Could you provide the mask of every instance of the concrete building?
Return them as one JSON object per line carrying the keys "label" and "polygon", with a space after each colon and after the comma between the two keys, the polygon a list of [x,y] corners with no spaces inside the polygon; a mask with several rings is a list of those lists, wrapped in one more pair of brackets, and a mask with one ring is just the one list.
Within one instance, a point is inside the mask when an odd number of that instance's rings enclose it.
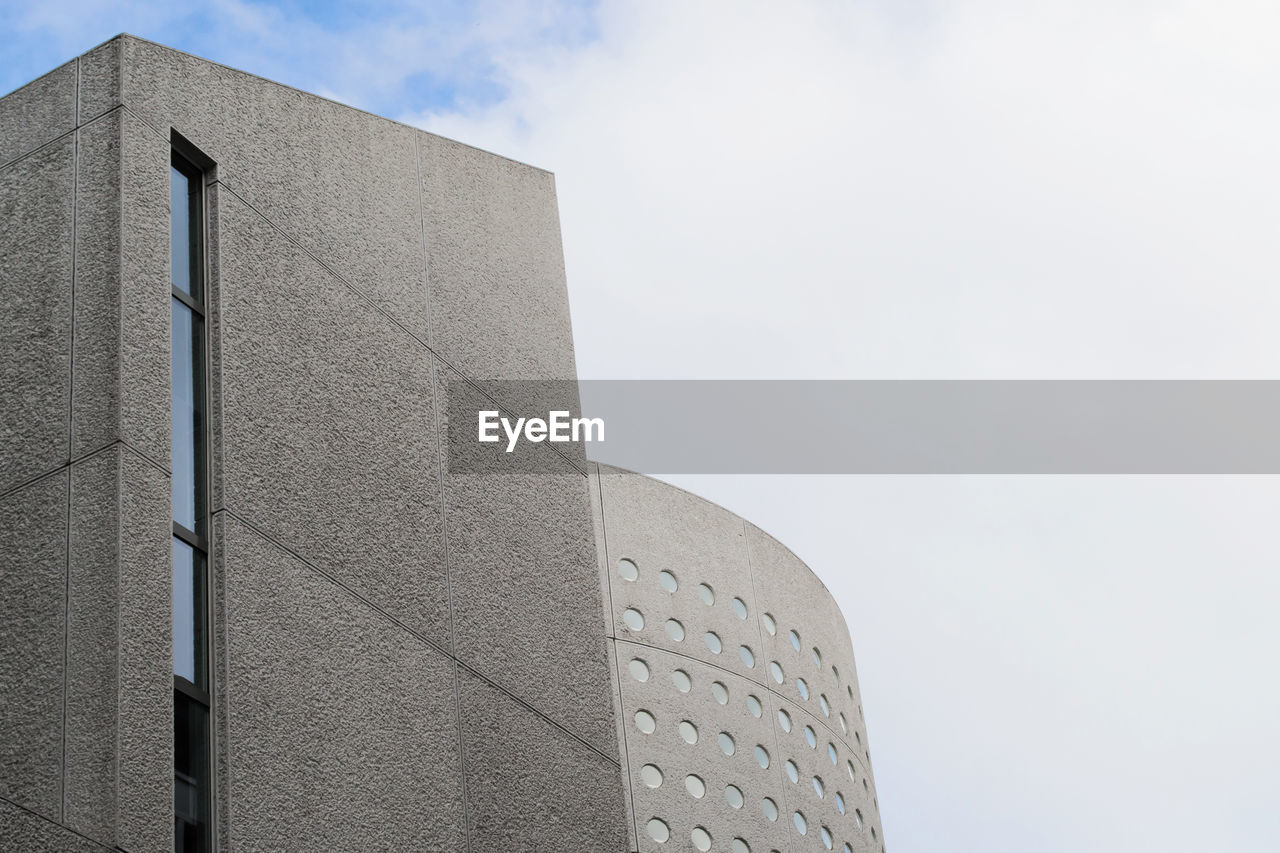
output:
{"label": "concrete building", "polygon": [[[337,850],[514,851],[884,850],[848,631],[831,597],[804,565],[770,537],[722,509],[651,479],[594,466],[544,445],[540,473],[503,476],[451,472],[443,446],[448,387],[488,379],[576,378],[553,178],[549,173],[129,36],[117,37],[0,100],[0,850]],[[530,400],[493,401],[516,411]]]}

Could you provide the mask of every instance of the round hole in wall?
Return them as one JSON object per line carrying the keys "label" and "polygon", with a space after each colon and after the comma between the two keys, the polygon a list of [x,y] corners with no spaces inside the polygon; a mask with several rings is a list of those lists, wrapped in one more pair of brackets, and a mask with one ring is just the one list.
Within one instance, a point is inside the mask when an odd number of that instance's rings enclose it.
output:
{"label": "round hole in wall", "polygon": [[635,581],[638,577],[638,569],[635,563],[629,559],[623,558],[618,561],[617,566],[617,572],[625,581]]}
{"label": "round hole in wall", "polygon": [[797,690],[802,699],[808,700],[809,696],[809,689],[806,681],[802,678],[797,678],[796,684]]}
{"label": "round hole in wall", "polygon": [[837,791],[835,795],[835,801],[837,810],[841,815],[845,814],[846,807],[844,798],[841,792]]}
{"label": "round hole in wall", "polygon": [[717,654],[721,653],[722,649],[722,644],[718,635],[714,632],[708,631],[704,636],[704,640],[707,647],[712,653]]}
{"label": "round hole in wall", "polygon": [[864,791],[869,791],[868,783],[866,778],[864,776],[861,780],[864,788]]}
{"label": "round hole in wall", "polygon": [[876,839],[876,830],[874,826],[873,825],[870,829],[871,838]]}
{"label": "round hole in wall", "polygon": [[823,798],[825,795],[825,786],[821,778],[815,775],[812,780],[812,785],[815,792],[819,798]]}
{"label": "round hole in wall", "polygon": [[691,833],[691,839],[696,849],[700,851],[707,851],[711,849],[712,839],[710,833],[704,828],[700,826],[696,826]]}
{"label": "round hole in wall", "polygon": [[804,815],[801,812],[797,811],[793,815],[793,823],[798,832],[802,835],[806,834],[807,830],[807,822]]}
{"label": "round hole in wall", "polygon": [[832,836],[828,828],[825,825],[820,827],[820,835],[823,845],[829,850],[833,848],[833,841]]}
{"label": "round hole in wall", "polygon": [[827,751],[830,760],[833,766],[838,764],[838,753],[836,748],[833,743],[829,743]]}
{"label": "round hole in wall", "polygon": [[788,759],[785,763],[785,770],[788,777],[792,783],[798,784],[799,775],[797,767],[793,760]]}
{"label": "round hole in wall", "polygon": [[641,767],[640,774],[641,780],[647,787],[654,788],[660,787],[663,781],[663,775],[659,767],[653,764],[646,764]]}
{"label": "round hole in wall", "polygon": [[749,668],[753,668],[755,663],[754,655],[752,651],[749,647],[742,645],[739,649],[739,656],[743,663]]}
{"label": "round hole in wall", "polygon": [[811,726],[806,725],[804,728],[804,735],[806,742],[811,749],[816,749],[816,735]]}
{"label": "round hole in wall", "polygon": [[646,828],[648,833],[651,838],[659,843],[665,843],[670,837],[669,829],[666,823],[659,818],[653,817],[647,823]]}
{"label": "round hole in wall", "polygon": [[726,705],[729,700],[728,690],[723,683],[717,681],[712,683],[711,688],[712,695],[719,704]]}
{"label": "round hole in wall", "polygon": [[725,789],[725,798],[727,803],[734,809],[740,809],[744,803],[743,795],[740,789],[732,784],[728,784]]}
{"label": "round hole in wall", "polygon": [[829,717],[831,712],[830,706],[825,694],[819,694],[819,704],[824,716]]}
{"label": "round hole in wall", "polygon": [[766,797],[762,799],[762,812],[769,821],[776,821],[778,817],[778,809],[776,803],[770,798]]}
{"label": "round hole in wall", "polygon": [[643,629],[645,623],[643,614],[638,610],[634,608],[629,608],[623,611],[623,621],[626,626],[633,631],[638,631]]}
{"label": "round hole in wall", "polygon": [[851,685],[847,685],[846,690],[847,688],[848,695],[850,700],[853,700],[853,693]]}
{"label": "round hole in wall", "polygon": [[850,760],[847,764],[847,773],[851,781],[855,781],[855,773],[854,766]]}
{"label": "round hole in wall", "polygon": [[771,636],[776,635],[777,628],[775,618],[767,612],[762,614],[761,620],[766,630]]}
{"label": "round hole in wall", "polygon": [[649,668],[644,660],[636,658],[631,660],[628,665],[628,669],[632,677],[636,680],[642,682],[646,682],[650,676],[650,672]]}
{"label": "round hole in wall", "polygon": [[731,846],[731,853],[750,853],[750,848],[747,842],[743,838],[737,837],[733,839]]}
{"label": "round hole in wall", "polygon": [[864,826],[864,821],[863,816],[860,809],[855,809],[855,820],[858,827],[861,830]]}
{"label": "round hole in wall", "polygon": [[684,640],[685,636],[685,630],[682,624],[677,620],[669,618],[665,624],[665,632],[670,639],[676,642],[680,642]]}
{"label": "round hole in wall", "polygon": [[698,594],[701,600],[708,606],[713,605],[715,600],[714,589],[705,583],[700,583],[698,589]]}
{"label": "round hole in wall", "polygon": [[695,744],[698,739],[698,731],[696,726],[688,720],[684,720],[679,724],[678,728],[681,738],[690,744]]}
{"label": "round hole in wall", "polygon": [[687,673],[678,669],[672,672],[672,681],[677,690],[681,692],[689,692],[691,688],[691,680]]}
{"label": "round hole in wall", "polygon": [[848,727],[846,718],[844,714],[840,712],[838,719],[843,734],[847,736],[848,732]]}
{"label": "round hole in wall", "polygon": [[748,613],[746,605],[742,599],[736,597],[732,599],[732,607],[733,611],[740,619],[745,620],[747,619]]}
{"label": "round hole in wall", "polygon": [[691,774],[686,776],[684,783],[686,790],[692,797],[700,799],[705,795],[706,790],[704,781],[697,775]]}
{"label": "round hole in wall", "polygon": [[777,713],[779,724],[785,732],[791,732],[792,728],[792,721],[790,716],[787,711],[783,709],[779,709]]}
{"label": "round hole in wall", "polygon": [[846,842],[843,846],[842,853],[854,853],[850,844]]}
{"label": "round hole in wall", "polygon": [[754,755],[757,762],[761,768],[768,769],[770,762],[770,758],[766,749],[762,745],[757,745],[754,750]]}
{"label": "round hole in wall", "polygon": [[769,666],[770,673],[775,682],[779,684],[783,683],[785,679],[783,669],[777,661],[772,661]]}
{"label": "round hole in wall", "polygon": [[814,647],[812,650],[812,656],[815,666],[821,668],[821,654],[818,648]]}
{"label": "round hole in wall", "polygon": [[661,570],[658,576],[660,586],[669,593],[674,593],[678,588],[678,584],[675,575],[667,570]]}
{"label": "round hole in wall", "polygon": [[800,636],[793,628],[789,633],[791,643],[795,651],[799,652],[801,648]]}
{"label": "round hole in wall", "polygon": [[637,729],[643,733],[648,734],[652,734],[656,729],[656,721],[653,715],[644,709],[636,711],[634,717],[634,721]]}
{"label": "round hole in wall", "polygon": [[840,678],[839,671],[837,667],[833,665],[832,670],[833,676],[838,685]]}
{"label": "round hole in wall", "polygon": [[733,737],[725,732],[721,732],[718,737],[718,743],[721,750],[726,756],[732,756],[736,750],[736,746]]}
{"label": "round hole in wall", "polygon": [[746,698],[746,704],[749,711],[755,718],[762,718],[762,706],[759,699],[755,696],[750,694]]}

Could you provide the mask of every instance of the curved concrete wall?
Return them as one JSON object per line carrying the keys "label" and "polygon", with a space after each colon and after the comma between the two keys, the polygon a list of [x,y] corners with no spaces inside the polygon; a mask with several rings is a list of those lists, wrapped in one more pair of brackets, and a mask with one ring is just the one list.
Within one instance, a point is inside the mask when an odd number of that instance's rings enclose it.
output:
{"label": "curved concrete wall", "polygon": [[826,850],[882,853],[884,846],[849,633],[834,599],[809,568],[775,539],[727,510],[660,481],[602,466],[592,482],[609,634],[618,689],[620,737],[635,849],[642,851],[703,850],[759,853]]}

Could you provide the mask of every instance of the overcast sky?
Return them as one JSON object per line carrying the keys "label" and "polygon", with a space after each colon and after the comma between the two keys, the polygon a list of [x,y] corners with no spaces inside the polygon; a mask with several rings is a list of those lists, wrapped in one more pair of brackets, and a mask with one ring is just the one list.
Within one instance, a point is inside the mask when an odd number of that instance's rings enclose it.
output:
{"label": "overcast sky", "polygon": [[[0,11],[0,88],[10,89],[123,29],[556,171],[580,371],[585,378],[1280,378],[1280,51],[1280,4],[1242,0],[1050,0],[500,3],[388,3],[354,14],[334,7],[213,1],[190,13],[159,3],[6,3]],[[1280,847],[1280,535],[1280,484],[1276,478],[930,477],[683,477],[671,479],[744,515],[791,546],[825,581],[842,605],[854,639],[887,842],[892,853],[1277,851]]]}

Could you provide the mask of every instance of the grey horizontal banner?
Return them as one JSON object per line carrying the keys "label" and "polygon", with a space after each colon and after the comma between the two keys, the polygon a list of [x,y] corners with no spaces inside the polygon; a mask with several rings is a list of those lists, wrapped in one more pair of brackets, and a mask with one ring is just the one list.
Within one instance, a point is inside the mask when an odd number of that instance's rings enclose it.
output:
{"label": "grey horizontal banner", "polygon": [[804,381],[494,381],[450,385],[449,397],[448,458],[451,472],[548,471],[589,460],[650,474],[1280,474],[1280,381],[1020,381]]}

